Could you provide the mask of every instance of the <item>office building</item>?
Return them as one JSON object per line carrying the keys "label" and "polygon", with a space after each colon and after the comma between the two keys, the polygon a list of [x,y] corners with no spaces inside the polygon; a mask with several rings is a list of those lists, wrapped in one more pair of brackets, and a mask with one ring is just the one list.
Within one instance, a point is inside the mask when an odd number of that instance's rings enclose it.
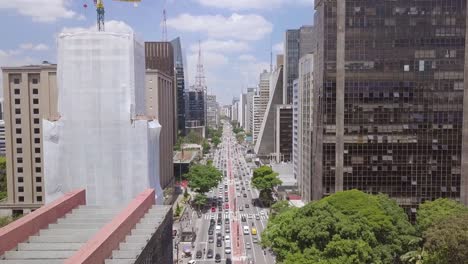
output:
{"label": "office building", "polygon": [[176,103],[177,111],[177,130],[184,134],[185,128],[185,113],[186,115],[185,106],[185,74],[184,59],[181,42],[179,36],[171,42],[173,49],[174,55],[175,77],[176,94],[177,104]]}
{"label": "office building", "polygon": [[247,94],[243,93],[241,93],[239,97],[238,117],[239,121],[239,126],[245,129],[246,117],[246,106]]}
{"label": "office building", "polygon": [[316,200],[330,194],[344,190],[359,189],[369,193],[384,193],[393,198],[410,213],[416,212],[417,204],[444,196],[468,204],[468,131],[463,126],[468,117],[467,91],[468,71],[466,54],[467,2],[458,0],[424,1],[348,1],[318,1],[315,5],[317,50],[314,65],[313,112],[314,142],[312,154],[313,164],[311,200]]}
{"label": "office building", "polygon": [[275,136],[275,145],[274,152],[276,159],[276,163],[285,162],[289,162],[292,160],[293,146],[293,109],[292,105],[284,105],[280,104],[276,105],[275,124],[274,130]]}
{"label": "office building", "polygon": [[200,135],[200,136],[205,137],[205,95],[203,91],[191,90],[185,93],[186,113],[186,123],[185,125],[187,134],[193,131]]}
{"label": "office building", "polygon": [[299,169],[300,171],[299,158],[299,140],[300,134],[299,113],[300,115],[299,108],[299,81],[297,78],[293,83],[293,102],[292,106],[293,110],[293,127],[292,131],[293,135],[293,142],[292,146],[293,150],[293,155],[292,159],[293,163],[293,174],[295,179],[298,179],[300,174]]}
{"label": "office building", "polygon": [[235,97],[232,100],[232,102],[231,121],[237,124],[239,124],[239,98]]}
{"label": "office building", "polygon": [[297,93],[298,97],[297,104],[298,102],[298,114],[297,119],[298,123],[297,130],[297,148],[294,150],[298,157],[294,161],[295,171],[297,178],[299,191],[303,200],[307,201],[311,200],[310,196],[312,192],[312,180],[312,167],[313,163],[312,156],[312,144],[317,142],[313,138],[313,124],[312,120],[313,114],[313,104],[314,100],[313,95],[314,80],[313,76],[314,62],[314,54],[309,54],[301,57],[299,64],[299,70],[298,89]]}
{"label": "office building", "polygon": [[218,104],[216,100],[216,95],[207,95],[207,123],[208,127],[216,129],[218,127],[219,123],[219,119]]}
{"label": "office building", "polygon": [[7,170],[8,205],[17,210],[28,210],[37,208],[44,203],[44,174],[42,130],[42,119],[46,118],[51,119],[58,118],[57,105],[56,65],[45,63],[41,65],[18,67],[2,67],[3,77],[4,111]]}
{"label": "office building", "polygon": [[0,120],[0,156],[5,156],[6,154],[6,137],[5,122],[4,120]]}
{"label": "office building", "polygon": [[145,42],[145,69],[156,69],[174,78],[175,61],[173,45],[169,42]]}
{"label": "office building", "polygon": [[265,70],[260,74],[259,80],[259,84],[258,88],[257,95],[254,96],[253,101],[253,123],[252,127],[253,133],[253,141],[256,142],[258,137],[264,116],[266,111],[270,96],[270,73]]}
{"label": "office building", "polygon": [[313,26],[303,26],[298,29],[287,30],[285,34],[284,49],[284,73],[283,80],[284,78],[283,91],[283,104],[292,104],[293,98],[293,82],[298,76],[298,69],[299,59],[304,55],[312,52],[313,48],[312,39],[313,41]]}
{"label": "office building", "polygon": [[254,97],[256,93],[256,88],[247,88],[246,100],[245,115],[245,125],[244,130],[248,133],[252,133],[253,119],[254,115],[253,114],[253,103]]}
{"label": "office building", "polygon": [[149,188],[155,189],[157,202],[162,204],[163,194],[160,184],[160,159],[159,146],[161,126],[157,120],[146,115],[144,44],[135,40],[133,33],[82,31],[83,32],[59,34],[58,39],[58,69],[59,90],[58,107],[60,115],[54,118],[43,119],[43,128],[46,202],[49,203],[69,192],[77,189],[86,188],[86,204],[101,206],[117,206],[131,201],[136,195]]}
{"label": "office building", "polygon": [[160,156],[160,164],[159,168],[161,188],[171,187],[174,181],[173,160],[173,154],[174,138],[176,134],[175,130],[175,112],[173,111],[175,106],[175,91],[172,77],[158,70],[153,70],[147,69],[145,78],[146,92],[145,98],[146,102],[146,114],[149,118],[157,120],[161,126],[159,150]]}

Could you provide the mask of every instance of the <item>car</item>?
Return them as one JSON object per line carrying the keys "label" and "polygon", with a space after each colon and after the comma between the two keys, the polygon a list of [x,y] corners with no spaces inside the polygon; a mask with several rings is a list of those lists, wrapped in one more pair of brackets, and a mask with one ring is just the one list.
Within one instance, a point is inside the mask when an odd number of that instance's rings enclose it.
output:
{"label": "car", "polygon": [[221,240],[217,240],[217,247],[221,247],[222,245],[222,241]]}
{"label": "car", "polygon": [[213,250],[212,249],[208,249],[207,256],[207,258],[213,258]]}
{"label": "car", "polygon": [[230,220],[228,216],[226,216],[225,219],[225,223],[229,223]]}
{"label": "car", "polygon": [[251,231],[252,236],[253,235],[257,235],[257,231],[256,228],[252,228]]}
{"label": "car", "polygon": [[248,219],[253,219],[253,214],[248,214]]}
{"label": "car", "polygon": [[208,242],[211,243],[215,242],[214,241],[214,237],[211,235],[210,234]]}
{"label": "car", "polygon": [[217,263],[221,262],[221,257],[219,253],[217,254],[216,254],[215,258],[215,262],[217,262]]}
{"label": "car", "polygon": [[245,190],[245,187],[242,187],[242,190]]}
{"label": "car", "polygon": [[253,243],[258,243],[258,240],[256,236],[254,236],[253,239]]}
{"label": "car", "polygon": [[173,230],[172,233],[172,237],[176,237],[177,235],[177,230]]}
{"label": "car", "polygon": [[229,201],[228,197],[225,197],[225,202],[228,202]]}
{"label": "car", "polygon": [[226,226],[225,229],[225,233],[230,233],[230,229],[229,226]]}
{"label": "car", "polygon": [[256,220],[260,220],[260,215],[257,214],[255,217]]}
{"label": "car", "polygon": [[222,223],[222,219],[220,218],[218,218],[217,223],[219,225],[223,224]]}
{"label": "car", "polygon": [[229,209],[229,204],[227,202],[225,205],[225,209]]}
{"label": "car", "polygon": [[231,258],[227,258],[225,263],[228,264],[232,264],[232,262]]}
{"label": "car", "polygon": [[214,225],[215,224],[214,215],[211,216],[214,218],[210,219],[210,225]]}
{"label": "car", "polygon": [[231,236],[227,235],[225,237],[225,242],[229,242],[230,241],[230,237]]}
{"label": "car", "polygon": [[245,208],[249,208],[249,204],[245,204]]}
{"label": "car", "polygon": [[199,249],[196,253],[196,258],[199,258],[197,259],[202,258],[202,251],[200,250]]}
{"label": "car", "polygon": [[219,219],[222,218],[222,214],[219,212],[217,215],[218,220]]}
{"label": "car", "polygon": [[246,249],[251,249],[251,245],[250,242],[247,242],[246,245]]}
{"label": "car", "polygon": [[212,207],[211,210],[211,212],[216,212],[216,208],[214,207]]}
{"label": "car", "polygon": [[213,235],[213,229],[209,229],[208,231],[208,235]]}
{"label": "car", "polygon": [[239,211],[243,211],[243,206],[240,206],[239,209]]}
{"label": "car", "polygon": [[[190,264],[196,264],[197,263],[196,260],[191,260],[187,263]],[[227,262],[226,261],[226,263],[227,263]]]}
{"label": "car", "polygon": [[237,197],[240,197],[241,194],[239,193],[237,193]]}
{"label": "car", "polygon": [[265,215],[265,212],[264,211],[260,211],[260,215]]}
{"label": "car", "polygon": [[246,222],[246,217],[244,216],[242,216],[241,219],[242,222]]}
{"label": "car", "polygon": [[244,198],[247,198],[247,194],[245,192],[243,195]]}

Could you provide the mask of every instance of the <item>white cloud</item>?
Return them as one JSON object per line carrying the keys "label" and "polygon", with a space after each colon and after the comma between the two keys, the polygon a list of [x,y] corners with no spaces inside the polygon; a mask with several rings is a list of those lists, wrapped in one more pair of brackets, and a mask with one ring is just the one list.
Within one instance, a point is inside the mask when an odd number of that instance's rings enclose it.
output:
{"label": "white cloud", "polygon": [[25,43],[20,45],[20,49],[25,50],[43,51],[47,50],[50,48],[46,45],[41,43],[36,45],[31,43]]}
{"label": "white cloud", "polygon": [[284,52],[284,42],[282,42],[275,44],[273,47],[273,51],[277,54],[283,54]]}
{"label": "white cloud", "polygon": [[[132,33],[133,29],[123,21],[109,20],[111,21],[106,21],[105,28],[106,32],[127,33]],[[73,33],[87,31],[97,31],[96,25],[93,25],[87,28],[79,27],[66,28],[68,27],[63,28],[61,33]]]}
{"label": "white cloud", "polygon": [[243,54],[241,55],[237,58],[241,61],[255,61],[256,59],[253,55],[247,54]]}
{"label": "white cloud", "polygon": [[[203,52],[214,52],[233,53],[246,51],[250,49],[249,45],[245,42],[241,41],[227,40],[207,40],[200,43],[202,51]],[[193,52],[198,52],[199,46],[198,42],[197,44],[192,44],[189,49]]]}
{"label": "white cloud", "polygon": [[253,14],[244,15],[233,13],[229,18],[221,15],[214,15],[196,16],[185,13],[173,18],[167,20],[167,26],[171,27],[179,31],[192,32],[199,32],[204,33],[211,37],[222,38],[230,38],[242,40],[257,40],[261,39],[272,31],[273,25],[263,17],[259,15]]}
{"label": "white cloud", "polygon": [[[37,63],[39,62],[29,57],[23,57],[15,56],[16,54],[15,52],[0,50],[0,67],[4,67],[17,66],[27,65]],[[0,98],[3,98],[3,85],[2,74],[0,74]]]}
{"label": "white cloud", "polygon": [[223,8],[233,10],[258,9],[271,9],[278,8],[285,5],[307,5],[312,6],[315,0],[195,0],[200,4],[206,6],[219,8]]}
{"label": "white cloud", "polygon": [[[204,67],[204,72],[208,83],[214,82],[212,81],[217,75],[213,73],[221,67],[226,65],[229,63],[229,59],[224,55],[219,53],[211,52],[202,52],[202,63]],[[187,65],[188,69],[187,70],[189,74],[189,84],[192,85],[194,84],[195,77],[197,69],[198,59],[198,52],[195,52],[187,56]]]}
{"label": "white cloud", "polygon": [[22,15],[32,17],[33,21],[44,22],[54,22],[58,19],[65,18],[74,18],[76,15],[76,13],[67,7],[72,3],[68,0],[0,0],[0,9],[12,9]]}

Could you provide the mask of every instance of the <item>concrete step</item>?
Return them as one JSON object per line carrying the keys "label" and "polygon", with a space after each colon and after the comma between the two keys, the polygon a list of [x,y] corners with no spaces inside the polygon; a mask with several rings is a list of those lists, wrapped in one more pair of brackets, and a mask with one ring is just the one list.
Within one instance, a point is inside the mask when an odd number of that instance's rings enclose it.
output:
{"label": "concrete step", "polygon": [[124,242],[125,243],[120,243],[119,248],[119,250],[134,250],[139,249],[140,251],[143,250],[147,243],[145,242],[136,243],[132,243]]}
{"label": "concrete step", "polygon": [[140,243],[144,242],[146,243],[152,237],[149,234],[147,235],[134,235],[128,236],[125,238],[125,242],[132,243]]}
{"label": "concrete step", "polygon": [[81,208],[77,208],[79,209],[74,209],[70,212],[73,213],[78,213],[99,214],[116,214],[122,211],[121,209],[99,209]]}
{"label": "concrete step", "polygon": [[68,214],[63,218],[68,219],[105,219],[109,220],[113,218],[116,215],[100,214],[95,214],[91,215],[87,214]]}
{"label": "concrete step", "polygon": [[139,249],[135,249],[133,250],[114,250],[112,254],[112,258],[115,259],[136,259],[141,252],[141,250]]}
{"label": "concrete step", "polygon": [[65,223],[55,224],[51,224],[47,227],[51,230],[54,229],[72,229],[76,230],[93,229],[98,229],[102,227],[104,225],[101,223],[94,223],[90,222],[85,225],[76,223]]}
{"label": "concrete step", "polygon": [[[25,260],[20,259],[18,260],[0,260],[0,264],[44,264],[45,262],[43,259]],[[63,264],[64,260],[63,259],[59,259],[53,260],[54,259],[49,259],[46,261],[46,264]]]}
{"label": "concrete step", "polygon": [[134,263],[136,259],[106,259],[105,262],[105,264],[134,264]]}
{"label": "concrete step", "polygon": [[42,260],[51,259],[66,259],[73,255],[76,251],[8,251],[3,255],[7,259],[44,259]]}
{"label": "concrete step", "polygon": [[36,251],[65,250],[77,250],[84,244],[82,243],[22,243],[18,244],[18,251]]}
{"label": "concrete step", "polygon": [[109,220],[108,218],[76,218],[70,217],[68,218],[62,218],[58,219],[57,223],[59,224],[62,223],[67,223],[84,224],[88,224],[89,222],[96,223],[100,223],[104,224],[110,221]]}
{"label": "concrete step", "polygon": [[[44,230],[40,230],[39,235],[42,236],[44,235],[49,236],[56,236],[69,235],[77,232],[76,229],[42,229]],[[100,228],[95,228],[93,229],[81,229],[78,231],[82,234],[87,234],[89,237],[96,233],[99,229]]]}
{"label": "concrete step", "polygon": [[33,236],[29,237],[29,242],[34,243],[36,242],[41,243],[82,243],[86,242],[89,238],[89,234],[83,234],[78,232],[74,232],[74,233],[66,235],[49,235]]}
{"label": "concrete step", "polygon": [[133,229],[130,234],[133,235],[152,235],[155,231],[155,229]]}
{"label": "concrete step", "polygon": [[154,224],[140,223],[138,223],[135,227],[135,229],[150,229],[155,230],[158,226]]}

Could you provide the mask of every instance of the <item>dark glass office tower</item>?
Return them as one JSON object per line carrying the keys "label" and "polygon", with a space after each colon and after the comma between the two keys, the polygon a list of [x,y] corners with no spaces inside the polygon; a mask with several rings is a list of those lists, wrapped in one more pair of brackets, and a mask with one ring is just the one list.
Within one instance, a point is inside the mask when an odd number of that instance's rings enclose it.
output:
{"label": "dark glass office tower", "polygon": [[369,193],[387,193],[410,212],[414,213],[419,203],[441,197],[448,197],[467,204],[468,178],[468,88],[467,84],[468,70],[465,66],[467,8],[465,0],[396,0],[392,1],[360,0],[317,0],[315,24],[317,45],[315,50],[313,121],[314,125],[313,164],[311,187],[313,200],[341,190],[359,189]]}
{"label": "dark glass office tower", "polygon": [[185,134],[185,84],[184,65],[182,49],[180,38],[178,37],[171,41],[173,47],[174,53],[175,77],[177,96],[177,123],[178,121],[177,127],[179,131]]}

